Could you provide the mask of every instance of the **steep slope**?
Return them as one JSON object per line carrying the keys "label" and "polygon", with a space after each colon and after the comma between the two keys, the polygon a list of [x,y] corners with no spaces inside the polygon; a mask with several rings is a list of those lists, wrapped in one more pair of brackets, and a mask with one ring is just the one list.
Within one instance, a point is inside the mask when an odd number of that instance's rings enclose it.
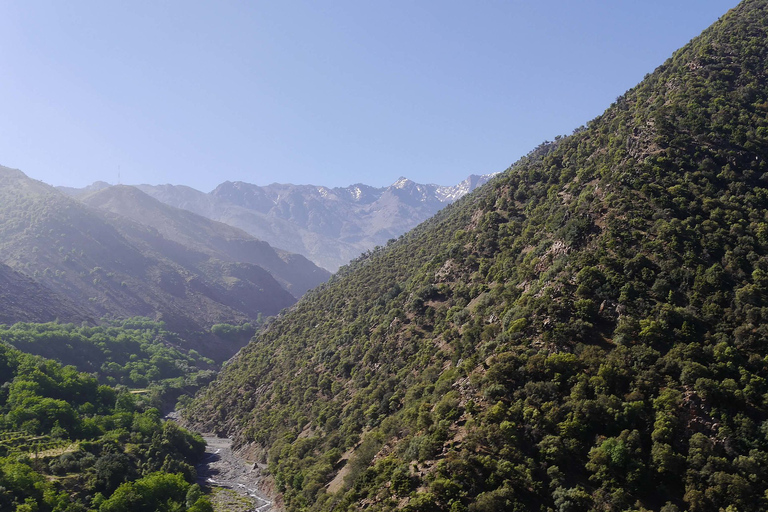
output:
{"label": "steep slope", "polygon": [[[97,210],[89,208],[42,183],[28,178],[19,171],[0,167],[0,261],[29,276],[86,311],[91,318],[144,316],[165,322],[172,331],[190,335],[192,347],[219,361],[234,353],[239,347],[198,334],[218,322],[241,323],[254,320],[261,314],[272,315],[295,302],[294,298],[278,284],[266,270],[246,262],[219,261],[206,254],[163,237],[158,231],[117,216],[109,219]],[[24,319],[42,321],[49,318]]]}
{"label": "steep slope", "polygon": [[320,265],[334,271],[360,254],[399,236],[450,203],[488,181],[493,175],[471,176],[456,186],[421,185],[402,177],[390,187],[376,188],[361,184],[334,188],[311,185],[272,184],[264,187],[242,182],[224,182],[208,195],[187,187],[139,185],[140,189],[166,204],[192,211],[200,215],[238,227],[258,238],[277,246],[306,256]]}
{"label": "steep slope", "polygon": [[164,204],[134,187],[122,186],[112,186],[84,196],[80,199],[87,205],[114,213],[155,229],[165,238],[223,261],[251,263],[267,270],[297,299],[309,290],[326,281],[330,276],[329,272],[318,267],[302,256],[274,249],[267,243],[256,239],[241,230],[187,211]]}
{"label": "steep slope", "polygon": [[79,308],[63,297],[30,278],[1,263],[0,264],[0,324],[10,324],[22,321],[36,321],[45,322],[59,320],[63,322],[79,322],[92,320],[85,308]]}
{"label": "steep slope", "polygon": [[747,0],[681,50],[582,130],[537,149],[486,186],[449,207],[396,242],[353,263],[321,289],[311,293],[239,354],[187,412],[191,422],[235,436],[238,444],[266,462],[288,510],[628,510],[767,510],[768,469],[768,177],[768,1]]}

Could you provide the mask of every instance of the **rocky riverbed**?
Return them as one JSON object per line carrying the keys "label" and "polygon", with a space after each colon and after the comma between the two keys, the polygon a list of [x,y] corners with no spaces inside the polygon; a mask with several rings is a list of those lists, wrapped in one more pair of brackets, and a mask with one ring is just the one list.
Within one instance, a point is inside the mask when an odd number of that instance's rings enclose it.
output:
{"label": "rocky riverbed", "polygon": [[[272,502],[257,490],[261,479],[261,471],[257,466],[248,463],[233,452],[231,447],[232,439],[203,434],[203,438],[207,442],[205,459],[196,467],[199,483],[204,486],[223,489],[213,493],[214,505],[217,511],[222,511],[246,510],[254,512],[267,512],[272,510]],[[232,492],[244,499],[234,500],[242,506],[234,507]]]}

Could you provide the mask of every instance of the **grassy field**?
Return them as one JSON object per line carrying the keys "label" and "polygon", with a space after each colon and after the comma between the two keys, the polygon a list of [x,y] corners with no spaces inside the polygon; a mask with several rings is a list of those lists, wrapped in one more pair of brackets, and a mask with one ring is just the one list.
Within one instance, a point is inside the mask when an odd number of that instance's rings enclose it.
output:
{"label": "grassy field", "polygon": [[210,497],[215,512],[251,512],[255,507],[255,501],[239,494],[235,491],[230,489],[215,487],[212,491]]}

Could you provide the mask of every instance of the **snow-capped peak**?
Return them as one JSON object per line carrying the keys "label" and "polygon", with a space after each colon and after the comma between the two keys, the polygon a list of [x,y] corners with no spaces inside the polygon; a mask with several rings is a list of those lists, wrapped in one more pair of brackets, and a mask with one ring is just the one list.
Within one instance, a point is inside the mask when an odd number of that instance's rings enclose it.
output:
{"label": "snow-capped peak", "polygon": [[401,176],[391,187],[393,188],[402,189],[411,184],[415,182],[411,180]]}

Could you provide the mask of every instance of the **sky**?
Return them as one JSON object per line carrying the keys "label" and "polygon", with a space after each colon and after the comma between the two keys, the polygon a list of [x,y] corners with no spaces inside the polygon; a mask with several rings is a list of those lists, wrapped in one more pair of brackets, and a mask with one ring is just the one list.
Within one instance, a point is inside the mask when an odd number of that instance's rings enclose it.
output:
{"label": "sky", "polygon": [[185,1],[0,0],[0,165],[21,169],[29,176],[50,184],[81,187],[99,180],[115,183],[184,184],[207,192],[227,179],[265,185],[273,182],[341,186],[357,183],[386,187],[403,175],[420,183],[455,184],[470,175],[502,171],[543,141],[567,134],[600,114],[617,98],[732,7],[736,0],[573,1],[469,0]]}

